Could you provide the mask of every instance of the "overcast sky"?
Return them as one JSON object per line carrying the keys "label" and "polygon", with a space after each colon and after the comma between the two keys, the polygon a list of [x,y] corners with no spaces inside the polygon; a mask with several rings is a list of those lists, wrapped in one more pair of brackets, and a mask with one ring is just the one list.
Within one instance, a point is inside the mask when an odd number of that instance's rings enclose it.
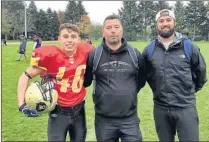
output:
{"label": "overcast sky", "polygon": [[[98,23],[102,24],[105,17],[112,14],[113,13],[118,14],[118,8],[119,10],[122,6],[122,1],[83,1],[83,4],[86,10],[89,14],[91,21],[95,23],[95,22]],[[56,11],[60,10],[64,11],[68,2],[69,1],[35,1],[35,3],[38,9],[41,9],[46,10],[49,6],[52,10],[56,10]]]}

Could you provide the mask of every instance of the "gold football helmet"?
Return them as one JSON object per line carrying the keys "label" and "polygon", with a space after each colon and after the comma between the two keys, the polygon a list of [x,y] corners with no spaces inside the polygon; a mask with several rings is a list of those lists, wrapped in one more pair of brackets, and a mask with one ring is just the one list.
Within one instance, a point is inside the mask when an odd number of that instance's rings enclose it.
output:
{"label": "gold football helmet", "polygon": [[33,81],[27,89],[25,95],[25,99],[27,106],[28,106],[33,109],[35,109],[39,112],[41,113],[44,112],[52,111],[55,107],[57,105],[58,95],[57,91],[53,89],[53,82],[46,82],[45,84],[41,85],[39,82],[35,81],[34,83]]}

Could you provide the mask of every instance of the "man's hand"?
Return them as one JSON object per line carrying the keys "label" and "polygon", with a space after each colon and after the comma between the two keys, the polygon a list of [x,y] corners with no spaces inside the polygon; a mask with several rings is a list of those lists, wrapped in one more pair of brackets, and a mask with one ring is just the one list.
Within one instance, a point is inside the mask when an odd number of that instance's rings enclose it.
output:
{"label": "man's hand", "polygon": [[25,116],[30,117],[38,117],[39,116],[39,112],[38,114],[37,110],[29,108],[25,103],[23,104],[19,107],[19,111],[23,112]]}

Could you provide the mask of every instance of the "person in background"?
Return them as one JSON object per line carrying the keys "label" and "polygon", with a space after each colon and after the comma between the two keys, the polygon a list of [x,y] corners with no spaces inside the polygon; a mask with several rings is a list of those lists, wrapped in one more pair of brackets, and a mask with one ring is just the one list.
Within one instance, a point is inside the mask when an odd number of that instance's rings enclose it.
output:
{"label": "person in background", "polygon": [[34,41],[33,50],[37,48],[41,47],[42,41],[42,40],[39,36],[35,35],[34,37]]}
{"label": "person in background", "polygon": [[7,39],[5,37],[3,41],[3,46],[7,46]]}
{"label": "person in background", "polygon": [[92,46],[92,42],[88,36],[86,39],[88,44],[91,44]]}
{"label": "person in background", "polygon": [[17,52],[19,53],[19,57],[15,60],[18,61],[20,61],[22,55],[24,55],[24,58],[26,62],[27,58],[25,51],[26,52],[27,38],[22,35],[20,35],[20,43],[19,50]]}

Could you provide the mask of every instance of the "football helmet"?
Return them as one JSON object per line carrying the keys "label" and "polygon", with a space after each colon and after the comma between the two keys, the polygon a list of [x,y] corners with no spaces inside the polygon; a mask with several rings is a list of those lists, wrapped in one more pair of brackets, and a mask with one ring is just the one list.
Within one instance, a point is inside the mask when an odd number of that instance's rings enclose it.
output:
{"label": "football helmet", "polygon": [[55,107],[57,105],[58,95],[57,91],[53,89],[53,85],[54,85],[52,81],[50,82],[46,82],[45,84],[41,85],[39,82],[35,81],[34,83],[33,81],[27,89],[25,95],[25,99],[27,106],[33,109],[35,109],[39,112],[41,113],[44,112],[52,111]]}

